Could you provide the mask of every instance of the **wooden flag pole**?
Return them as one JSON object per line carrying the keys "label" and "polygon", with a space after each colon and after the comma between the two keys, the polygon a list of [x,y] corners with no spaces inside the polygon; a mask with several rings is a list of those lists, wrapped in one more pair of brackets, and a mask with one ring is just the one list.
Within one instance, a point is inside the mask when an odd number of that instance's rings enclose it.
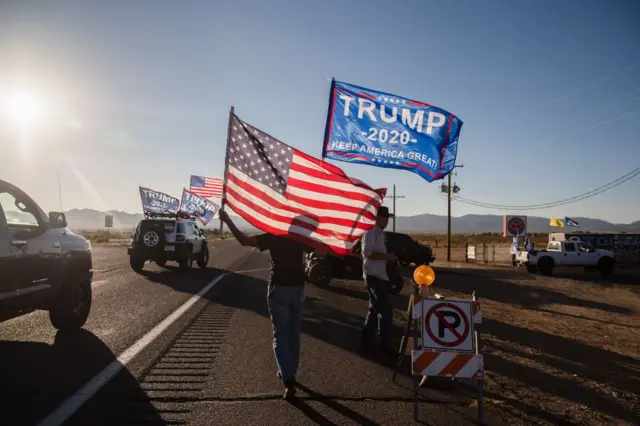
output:
{"label": "wooden flag pole", "polygon": [[[227,142],[225,156],[225,167],[223,179],[223,187],[222,194],[220,211],[224,211],[226,196],[227,177],[229,160],[229,152],[231,133],[231,129],[233,121],[234,111],[234,105],[230,105],[229,116],[227,136]],[[220,236],[223,232],[223,227],[224,223],[220,220]]]}

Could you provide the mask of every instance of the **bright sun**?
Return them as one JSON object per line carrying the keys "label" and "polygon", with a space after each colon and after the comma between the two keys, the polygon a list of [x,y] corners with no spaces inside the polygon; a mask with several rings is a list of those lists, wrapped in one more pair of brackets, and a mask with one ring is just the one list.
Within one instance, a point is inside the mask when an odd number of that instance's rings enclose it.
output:
{"label": "bright sun", "polygon": [[24,90],[15,90],[8,95],[6,99],[6,112],[11,119],[20,124],[30,124],[38,121],[43,118],[45,111],[45,105],[43,100],[34,93]]}

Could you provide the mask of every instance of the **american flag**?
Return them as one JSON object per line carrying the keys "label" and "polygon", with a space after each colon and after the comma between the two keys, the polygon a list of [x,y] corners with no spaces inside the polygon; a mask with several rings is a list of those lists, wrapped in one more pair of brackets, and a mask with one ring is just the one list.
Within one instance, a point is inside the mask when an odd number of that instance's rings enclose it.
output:
{"label": "american flag", "polygon": [[349,253],[363,234],[374,226],[377,211],[382,202],[387,189],[373,189],[359,180],[348,177],[339,168],[307,155],[277,140],[241,120],[234,115],[231,122],[230,139],[228,143],[228,169],[226,174],[225,201],[239,215],[261,231],[277,235],[285,235],[314,247],[324,247],[340,254]]}
{"label": "american flag", "polygon": [[211,178],[191,175],[190,180],[190,192],[205,198],[212,198],[210,197],[220,198],[222,197],[223,185],[223,180],[216,178]]}

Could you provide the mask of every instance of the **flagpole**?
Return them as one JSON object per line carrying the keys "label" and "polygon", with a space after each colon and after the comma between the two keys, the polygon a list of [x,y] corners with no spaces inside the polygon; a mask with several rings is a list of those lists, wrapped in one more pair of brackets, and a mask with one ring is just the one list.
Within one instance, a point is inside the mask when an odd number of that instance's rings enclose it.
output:
{"label": "flagpole", "polygon": [[[227,142],[225,156],[225,167],[223,179],[223,186],[221,202],[220,211],[224,211],[225,204],[226,198],[226,193],[227,179],[229,159],[229,152],[231,133],[231,129],[233,121],[234,111],[234,106],[231,104],[229,112],[228,128],[227,135]],[[222,236],[224,222],[220,221],[220,233]]]}
{"label": "flagpole", "polygon": [[335,85],[335,78],[331,77],[330,92],[329,103],[328,105],[325,125],[325,129],[323,141],[322,154],[321,160],[325,161],[327,145],[327,140],[329,136],[330,132],[330,124],[332,112],[332,106],[334,101],[335,89],[334,91]]}

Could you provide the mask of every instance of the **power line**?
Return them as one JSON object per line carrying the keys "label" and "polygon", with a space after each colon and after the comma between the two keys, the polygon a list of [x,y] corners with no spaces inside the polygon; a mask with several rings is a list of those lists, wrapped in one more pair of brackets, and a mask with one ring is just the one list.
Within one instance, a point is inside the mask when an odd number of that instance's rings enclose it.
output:
{"label": "power line", "polygon": [[618,186],[632,179],[640,174],[640,166],[630,172],[604,185],[581,194],[552,202],[528,205],[505,205],[495,204],[469,199],[462,197],[456,197],[452,199],[455,201],[459,201],[463,203],[490,209],[509,210],[536,210],[560,206],[584,200],[600,194]]}

